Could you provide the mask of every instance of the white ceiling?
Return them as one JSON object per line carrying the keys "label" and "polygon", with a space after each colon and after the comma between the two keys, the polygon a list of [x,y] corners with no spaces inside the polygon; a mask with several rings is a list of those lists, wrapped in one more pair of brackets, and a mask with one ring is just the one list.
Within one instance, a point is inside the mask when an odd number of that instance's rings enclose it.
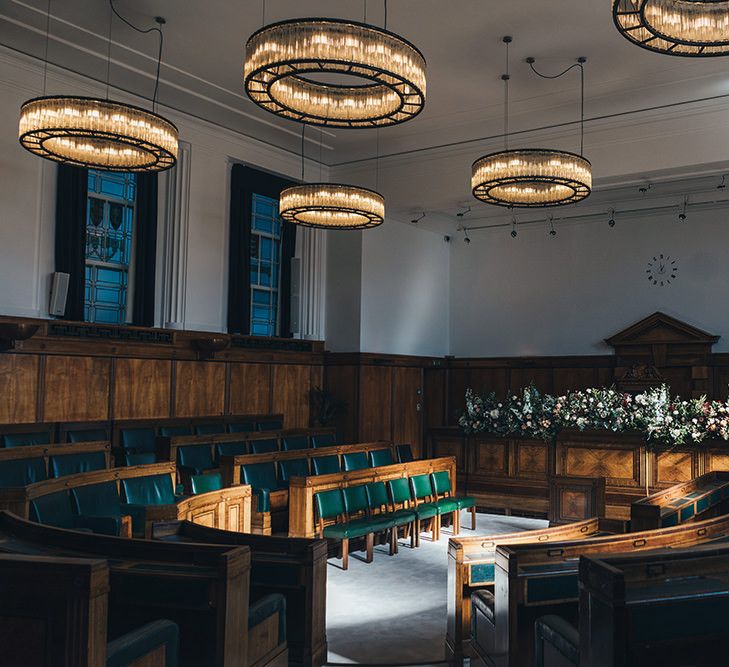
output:
{"label": "white ceiling", "polygon": [[[506,34],[515,36],[511,51],[511,131],[531,130],[578,119],[578,77],[574,72],[556,81],[544,81],[531,74],[523,58],[535,55],[539,68],[550,73],[562,70],[580,56],[586,56],[586,114],[588,119],[729,94],[729,76],[725,59],[694,59],[663,56],[637,48],[621,37],[613,26],[609,0],[389,0],[388,28],[417,44],[428,60],[428,97],[425,111],[413,121],[379,131],[379,153],[384,156],[410,151],[403,159],[427,154],[432,161],[439,153],[431,147],[457,142],[466,168],[484,146],[494,144],[502,132],[504,48],[500,38]],[[262,23],[262,0],[115,0],[117,10],[137,25],[151,25],[156,14],[167,18],[160,101],[164,104],[298,153],[301,125],[272,116],[254,105],[243,95],[241,75],[245,41]],[[106,0],[52,0],[49,61],[99,80],[105,80],[109,13]],[[139,35],[114,19],[111,76],[112,85],[145,96],[151,96],[157,45],[154,35]],[[0,0],[0,44],[41,58],[44,50],[46,0]],[[369,22],[383,25],[383,0],[266,0],[265,22],[305,16],[332,16],[362,20],[365,3]],[[375,130],[324,130],[322,160],[327,164],[357,171],[372,170],[377,144]],[[428,206],[452,207],[469,195],[466,182],[448,201],[428,202]],[[577,126],[562,130],[562,149],[577,149]],[[310,129],[309,156],[318,157],[319,130]],[[414,202],[400,201],[396,207],[402,211],[418,209]],[[512,139],[534,143],[539,131]],[[604,129],[613,121],[609,118],[592,123]],[[653,110],[631,116],[637,119],[658,114]],[[671,115],[673,106],[660,112]]]}

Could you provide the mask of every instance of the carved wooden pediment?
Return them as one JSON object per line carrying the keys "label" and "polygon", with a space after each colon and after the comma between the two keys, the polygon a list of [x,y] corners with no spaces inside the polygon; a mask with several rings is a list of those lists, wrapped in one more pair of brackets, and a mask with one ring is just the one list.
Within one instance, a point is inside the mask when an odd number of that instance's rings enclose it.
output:
{"label": "carved wooden pediment", "polygon": [[618,366],[632,367],[640,363],[647,364],[658,368],[670,365],[693,365],[704,362],[711,353],[712,346],[719,340],[719,336],[713,335],[661,312],[656,312],[604,341],[614,348],[619,361]]}

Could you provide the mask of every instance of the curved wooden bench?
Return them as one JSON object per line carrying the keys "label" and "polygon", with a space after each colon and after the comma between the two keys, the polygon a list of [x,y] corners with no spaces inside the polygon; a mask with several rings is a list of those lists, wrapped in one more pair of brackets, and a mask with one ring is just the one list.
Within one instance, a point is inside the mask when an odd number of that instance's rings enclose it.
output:
{"label": "curved wooden bench", "polygon": [[249,548],[224,545],[175,543],[120,538],[54,528],[26,521],[8,512],[0,511],[0,553],[61,557],[108,559],[110,578],[108,629],[110,636],[118,636],[160,617],[176,622],[180,630],[180,663],[185,667],[198,667],[202,665],[238,666],[247,664],[250,554]]}
{"label": "curved wooden bench", "polygon": [[534,640],[534,625],[536,618],[545,614],[557,614],[571,621],[577,615],[579,557],[600,554],[627,554],[668,547],[680,548],[729,538],[729,514],[699,522],[663,529],[542,544],[536,542],[497,546],[494,590],[493,653],[488,655],[476,650],[487,662],[496,659],[511,667],[532,665]]}
{"label": "curved wooden bench", "polygon": [[325,540],[273,537],[218,530],[187,522],[159,522],[153,526],[152,538],[160,540],[232,545],[249,547],[251,551],[251,576],[250,583],[252,600],[275,592],[286,596],[287,640],[289,651],[289,664],[304,667],[318,667],[327,662],[326,618],[327,546]]}
{"label": "curved wooden bench", "polygon": [[[172,505],[148,505],[145,514],[145,535],[151,534],[151,526],[156,521],[182,519],[201,522],[205,525],[241,531],[250,531],[251,491],[250,486],[242,485],[237,487],[215,491],[183,499]],[[169,474],[174,489],[175,467],[173,463],[158,463],[149,465],[95,471],[46,480],[22,487],[0,489],[0,508],[7,509],[25,519],[30,519],[30,505],[32,501],[45,496],[75,488],[100,484],[111,481],[119,482],[123,479],[141,478],[164,474]]]}

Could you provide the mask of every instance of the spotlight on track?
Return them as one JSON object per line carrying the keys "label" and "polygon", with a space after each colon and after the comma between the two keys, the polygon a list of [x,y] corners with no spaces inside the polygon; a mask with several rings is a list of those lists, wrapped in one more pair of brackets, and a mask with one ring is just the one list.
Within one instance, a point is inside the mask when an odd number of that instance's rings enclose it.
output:
{"label": "spotlight on track", "polygon": [[553,237],[557,235],[557,233],[554,227],[554,216],[550,214],[549,219],[548,217],[549,227],[549,235]]}
{"label": "spotlight on track", "polygon": [[423,211],[419,216],[415,218],[410,221],[412,224],[416,224],[420,222],[425,216],[426,218],[426,213]]}
{"label": "spotlight on track", "polygon": [[471,206],[469,205],[465,207],[460,207],[464,210],[459,211],[456,215],[458,216],[456,217],[462,218],[467,214],[471,212]]}
{"label": "spotlight on track", "polygon": [[468,230],[464,226],[463,230],[464,234],[464,239],[463,239],[465,244],[468,245],[471,243],[471,240],[468,235]]}
{"label": "spotlight on track", "polygon": [[726,188],[726,184],[725,182],[726,176],[722,174],[720,183],[715,187],[720,190]]}
{"label": "spotlight on track", "polygon": [[518,234],[517,231],[517,221],[516,216],[512,211],[512,229],[510,233],[510,234],[512,238],[516,238]]}
{"label": "spotlight on track", "polygon": [[639,192],[644,195],[652,188],[651,182],[639,187]]}
{"label": "spotlight on track", "polygon": [[610,213],[610,217],[608,221],[608,224],[611,228],[615,226],[615,210],[611,208]]}
{"label": "spotlight on track", "polygon": [[688,196],[684,196],[683,204],[678,216],[678,222],[682,222],[686,221],[687,217]]}

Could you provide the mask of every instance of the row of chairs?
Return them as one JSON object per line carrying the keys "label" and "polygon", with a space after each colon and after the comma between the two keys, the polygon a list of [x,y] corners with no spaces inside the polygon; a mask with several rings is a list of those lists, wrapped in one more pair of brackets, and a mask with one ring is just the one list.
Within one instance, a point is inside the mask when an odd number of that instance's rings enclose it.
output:
{"label": "row of chairs", "polygon": [[80,453],[62,454],[62,447],[60,453],[48,455],[47,460],[42,456],[34,456],[29,458],[5,460],[0,460],[0,488],[20,487],[37,482],[79,473],[105,469],[107,465],[106,453],[102,451],[93,451]]}
{"label": "row of chairs", "polygon": [[340,541],[341,547],[342,569],[348,569],[350,539],[365,537],[366,563],[372,562],[375,535],[386,532],[389,536],[390,556],[398,552],[399,530],[403,529],[406,537],[410,536],[412,548],[419,547],[421,529],[426,523],[434,541],[439,539],[443,515],[451,515],[451,524],[454,535],[460,531],[460,510],[469,509],[472,515],[472,530],[476,529],[475,500],[472,496],[453,496],[448,470],[432,473],[329,490],[314,494],[319,536]]}

